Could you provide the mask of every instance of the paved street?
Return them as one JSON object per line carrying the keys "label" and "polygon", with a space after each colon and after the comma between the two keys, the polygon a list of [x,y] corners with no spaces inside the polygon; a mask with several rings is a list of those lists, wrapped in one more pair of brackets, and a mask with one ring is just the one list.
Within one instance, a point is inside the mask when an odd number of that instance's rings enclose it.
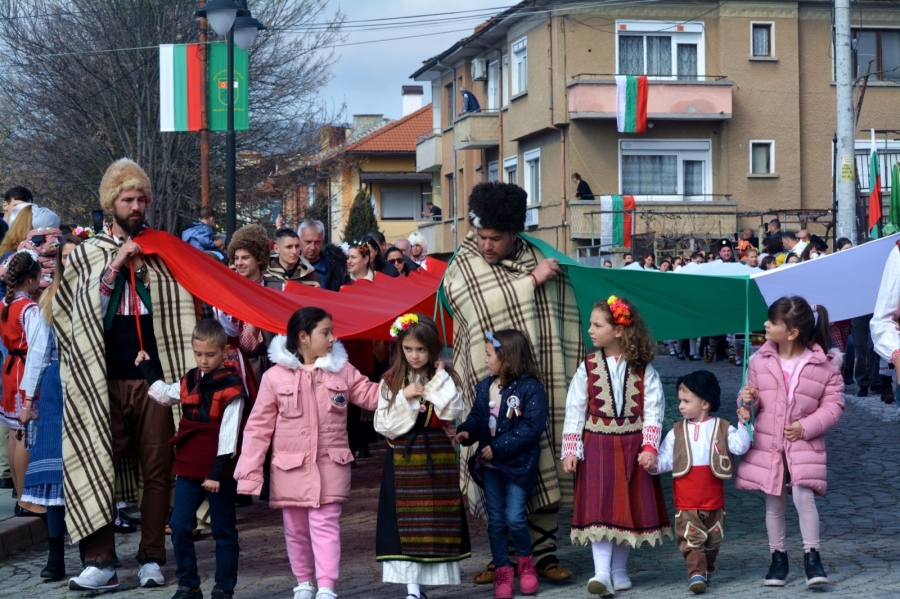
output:
{"label": "paved street", "polygon": [[[784,590],[764,588],[762,582],[769,560],[765,531],[763,499],[759,493],[735,492],[727,482],[728,523],[718,571],[707,594],[722,597],[781,597],[824,591],[835,597],[900,597],[900,574],[894,566],[900,522],[896,517],[900,490],[900,436],[889,433],[898,425],[900,414],[896,405],[886,406],[874,397],[864,399],[849,396],[843,421],[829,436],[829,493],[819,500],[823,560],[833,585],[820,591],[807,591],[802,571],[802,547],[793,506],[788,508],[788,540],[792,579]],[[380,448],[354,472],[352,499],[346,507],[342,521],[343,559],[339,596],[378,599],[405,598],[405,588],[380,583],[380,568],[374,559],[374,538],[380,467],[383,452]],[[292,577],[285,552],[280,513],[257,503],[238,512],[242,551],[237,597],[291,597]],[[628,567],[635,589],[618,593],[620,597],[663,598],[689,596],[682,559],[673,541],[660,547],[634,551]],[[76,597],[83,594],[66,590],[66,582],[44,583],[37,575],[45,561],[46,543],[0,562],[0,595],[26,597]],[[542,584],[538,598],[589,597],[584,586],[593,570],[590,549],[568,544],[567,510],[561,519],[560,558],[576,572],[573,584],[554,586]],[[473,557],[462,564],[464,585],[453,588],[425,589],[430,598],[492,597],[492,587],[472,585],[471,578],[490,558],[483,522],[470,520],[473,542]],[[117,596],[169,598],[175,591],[174,562],[169,549],[169,564],[163,569],[170,583],[165,589],[145,590],[136,587],[136,535],[119,536],[118,552],[125,566],[118,573],[123,584]],[[654,362],[668,384],[670,421],[674,412],[673,379],[699,363],[684,362],[665,356]],[[721,378],[724,397],[734,397],[739,387],[741,369],[722,362],[708,366]],[[208,536],[197,543],[204,592],[209,595],[215,545]],[[67,565],[71,576],[80,571],[77,547],[67,549]],[[671,477],[663,480],[671,508]],[[721,415],[729,416],[731,402],[726,400]]]}

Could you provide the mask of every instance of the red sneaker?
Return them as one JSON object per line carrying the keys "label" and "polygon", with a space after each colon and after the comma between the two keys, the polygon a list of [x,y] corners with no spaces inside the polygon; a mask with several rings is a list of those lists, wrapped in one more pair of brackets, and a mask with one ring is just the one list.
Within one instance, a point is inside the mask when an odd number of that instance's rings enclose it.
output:
{"label": "red sneaker", "polygon": [[526,557],[518,557],[518,571],[520,592],[525,595],[533,595],[538,591],[539,583],[537,573],[533,561],[533,555]]}
{"label": "red sneaker", "polygon": [[512,566],[505,566],[496,568],[494,579],[494,599],[514,599],[514,572]]}

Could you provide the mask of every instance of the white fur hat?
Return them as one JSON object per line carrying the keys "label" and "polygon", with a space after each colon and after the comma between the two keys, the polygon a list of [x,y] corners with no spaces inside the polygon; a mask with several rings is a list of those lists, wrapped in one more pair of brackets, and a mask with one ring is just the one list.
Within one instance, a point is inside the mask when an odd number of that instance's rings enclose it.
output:
{"label": "white fur hat", "polygon": [[137,189],[143,192],[149,204],[152,200],[152,188],[149,178],[144,170],[135,162],[127,158],[122,158],[111,164],[104,175],[99,188],[100,203],[103,210],[111,210],[113,203],[122,191]]}

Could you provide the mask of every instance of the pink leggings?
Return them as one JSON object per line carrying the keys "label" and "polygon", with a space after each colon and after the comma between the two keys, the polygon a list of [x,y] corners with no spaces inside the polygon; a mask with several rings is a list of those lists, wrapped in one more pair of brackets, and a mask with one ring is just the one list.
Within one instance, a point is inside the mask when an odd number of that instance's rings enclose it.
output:
{"label": "pink leggings", "polygon": [[339,522],[342,510],[342,503],[323,504],[320,508],[283,507],[283,517],[287,550],[293,573],[298,583],[311,582],[315,573],[318,588],[326,587],[333,590],[338,579],[341,553],[340,528]]}
{"label": "pink leggings", "polygon": [[[800,529],[803,542],[804,551],[819,550],[819,519],[813,492],[810,488],[796,485],[791,487],[794,504],[798,512]],[[785,515],[787,503],[787,490],[783,488],[780,496],[766,494],[766,526],[771,551],[786,551],[785,538]]]}

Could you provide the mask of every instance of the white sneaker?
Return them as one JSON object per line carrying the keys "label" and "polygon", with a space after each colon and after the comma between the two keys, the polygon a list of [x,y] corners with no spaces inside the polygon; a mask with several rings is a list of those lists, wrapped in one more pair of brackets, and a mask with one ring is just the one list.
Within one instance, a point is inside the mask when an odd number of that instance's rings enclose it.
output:
{"label": "white sneaker", "polygon": [[598,595],[602,597],[609,597],[614,596],[614,589],[609,577],[598,573],[588,581],[587,589],[590,594],[594,595]]}
{"label": "white sneaker", "polygon": [[119,586],[117,575],[115,568],[109,567],[101,569],[94,566],[87,566],[79,576],[70,579],[69,584],[70,590],[98,590],[115,588]]}
{"label": "white sneaker", "polygon": [[294,595],[293,599],[314,599],[315,588],[311,582],[305,582],[300,584],[293,589]]}
{"label": "white sneaker", "polygon": [[318,588],[318,592],[316,594],[315,599],[337,599],[337,594],[333,590],[326,587]]}
{"label": "white sneaker", "polygon": [[632,589],[632,583],[625,570],[614,570],[611,574],[613,589],[616,591]]}
{"label": "white sneaker", "polygon": [[140,586],[145,588],[152,587],[160,587],[165,585],[165,579],[161,572],[159,565],[153,562],[149,562],[141,566],[138,575],[140,582]]}

